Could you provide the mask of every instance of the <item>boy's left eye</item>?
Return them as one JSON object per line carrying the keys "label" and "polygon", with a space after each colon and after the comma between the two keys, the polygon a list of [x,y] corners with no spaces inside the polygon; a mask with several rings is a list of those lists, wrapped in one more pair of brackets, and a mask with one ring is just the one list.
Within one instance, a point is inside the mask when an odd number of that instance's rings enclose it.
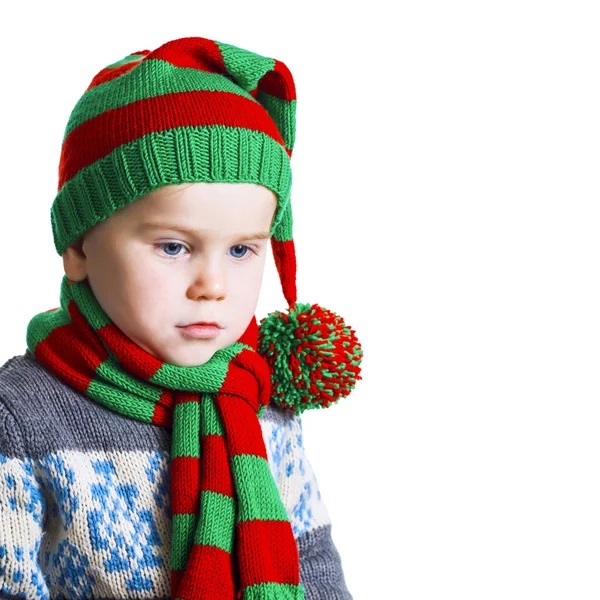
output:
{"label": "boy's left eye", "polygon": [[235,245],[237,246],[232,246],[231,249],[232,250],[239,252],[244,252],[240,255],[238,255],[234,251],[233,256],[237,258],[241,258],[246,255],[246,251],[249,250],[249,247],[244,245]]}

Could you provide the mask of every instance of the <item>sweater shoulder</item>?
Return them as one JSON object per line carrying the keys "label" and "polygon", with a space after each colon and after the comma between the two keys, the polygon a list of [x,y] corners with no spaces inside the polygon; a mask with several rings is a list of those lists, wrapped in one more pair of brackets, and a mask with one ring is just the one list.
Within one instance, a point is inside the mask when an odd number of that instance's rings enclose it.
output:
{"label": "sweater shoulder", "polygon": [[16,425],[21,431],[33,459],[55,452],[68,450],[91,451],[150,451],[170,448],[171,435],[168,429],[128,418],[106,408],[68,385],[38,361],[30,350],[23,354],[14,356],[0,367],[0,403],[13,418]]}

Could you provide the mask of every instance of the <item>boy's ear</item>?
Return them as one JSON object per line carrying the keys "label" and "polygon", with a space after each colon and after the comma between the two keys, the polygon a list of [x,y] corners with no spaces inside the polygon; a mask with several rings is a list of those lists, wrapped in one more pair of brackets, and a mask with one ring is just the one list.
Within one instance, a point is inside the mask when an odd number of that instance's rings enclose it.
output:
{"label": "boy's ear", "polygon": [[71,243],[62,254],[64,270],[67,277],[73,281],[83,281],[87,276],[87,269],[86,256],[83,250],[83,236],[80,236],[77,240]]}

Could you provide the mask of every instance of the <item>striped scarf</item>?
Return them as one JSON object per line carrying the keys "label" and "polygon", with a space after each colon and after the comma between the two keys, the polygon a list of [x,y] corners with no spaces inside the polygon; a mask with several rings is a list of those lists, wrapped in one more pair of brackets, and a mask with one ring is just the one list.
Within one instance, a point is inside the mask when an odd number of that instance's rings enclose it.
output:
{"label": "striped scarf", "polygon": [[39,361],[70,386],[102,405],[126,417],[172,428],[171,465],[172,520],[171,598],[183,600],[213,600],[241,598],[248,600],[303,599],[304,590],[299,581],[299,557],[290,522],[271,473],[258,417],[269,401],[271,390],[269,365],[257,351],[258,328],[255,317],[239,341],[217,351],[207,363],[198,366],[184,367],[162,362],[131,341],[111,321],[96,299],[87,281],[74,282],[63,276],[59,308],[34,315],[27,327],[27,345]]}

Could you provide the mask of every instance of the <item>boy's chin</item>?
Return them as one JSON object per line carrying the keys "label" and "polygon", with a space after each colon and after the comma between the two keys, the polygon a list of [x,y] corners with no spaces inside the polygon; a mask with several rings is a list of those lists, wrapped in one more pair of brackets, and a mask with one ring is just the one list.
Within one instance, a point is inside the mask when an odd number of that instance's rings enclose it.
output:
{"label": "boy's chin", "polygon": [[200,350],[199,349],[184,351],[174,351],[162,353],[158,358],[163,362],[177,366],[188,367],[198,366],[207,363],[219,348],[213,346],[213,347]]}

